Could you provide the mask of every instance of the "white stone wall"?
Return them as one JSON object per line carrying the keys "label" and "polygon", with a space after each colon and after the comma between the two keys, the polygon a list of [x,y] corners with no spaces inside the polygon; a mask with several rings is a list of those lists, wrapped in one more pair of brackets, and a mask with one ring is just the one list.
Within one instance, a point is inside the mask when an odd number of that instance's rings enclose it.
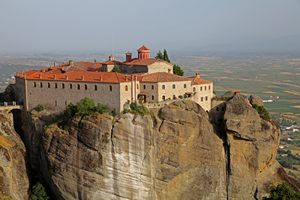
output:
{"label": "white stone wall", "polygon": [[[60,111],[64,110],[69,103],[75,104],[85,97],[88,97],[94,99],[96,103],[101,103],[107,105],[111,108],[115,108],[117,111],[121,111],[120,96],[120,84],[116,83],[96,83],[76,82],[48,81],[32,80],[28,80],[27,92],[28,104],[28,111],[34,108],[40,104],[51,110]],[[81,87],[78,90],[78,84]],[[48,88],[48,84],[50,84],[50,88]],[[95,90],[95,86],[97,86],[97,90]],[[35,88],[34,83],[37,83]],[[73,85],[71,90],[70,85]],[[112,91],[109,90],[111,86]],[[63,89],[63,83],[65,87]],[[57,88],[55,87],[57,83]]]}
{"label": "white stone wall", "polygon": [[[184,97],[185,94],[189,92],[191,92],[191,81],[182,81],[178,82],[162,82],[158,83],[158,102],[163,101],[163,96],[165,96],[165,99],[174,99],[174,95],[176,99],[180,96]],[[175,88],[172,86],[175,85]],[[164,85],[164,90],[163,88]]]}
{"label": "white stone wall", "polygon": [[211,100],[213,97],[213,83],[208,83],[210,84],[193,85],[192,90],[195,94],[192,99],[203,107],[205,111],[209,111],[211,108]]}
{"label": "white stone wall", "polygon": [[156,62],[148,66],[148,73],[164,72],[171,73],[173,74],[173,66],[174,65],[163,62]]}

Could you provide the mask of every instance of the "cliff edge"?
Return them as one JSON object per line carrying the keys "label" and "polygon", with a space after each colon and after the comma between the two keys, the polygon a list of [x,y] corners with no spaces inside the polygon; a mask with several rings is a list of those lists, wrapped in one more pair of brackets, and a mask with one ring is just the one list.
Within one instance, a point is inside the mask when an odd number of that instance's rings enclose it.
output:
{"label": "cliff edge", "polygon": [[128,113],[115,118],[108,115],[95,115],[83,118],[74,118],[67,124],[63,126],[56,123],[50,124],[44,117],[34,117],[29,113],[23,113],[23,129],[28,137],[26,142],[29,149],[32,168],[40,169],[56,199],[176,199],[261,199],[268,191],[271,184],[286,181],[278,171],[283,170],[275,159],[280,138],[280,129],[273,123],[262,119],[245,96],[235,94],[233,98],[214,108],[210,113],[206,113],[199,105],[191,101],[179,101],[154,111],[149,115],[141,116]]}

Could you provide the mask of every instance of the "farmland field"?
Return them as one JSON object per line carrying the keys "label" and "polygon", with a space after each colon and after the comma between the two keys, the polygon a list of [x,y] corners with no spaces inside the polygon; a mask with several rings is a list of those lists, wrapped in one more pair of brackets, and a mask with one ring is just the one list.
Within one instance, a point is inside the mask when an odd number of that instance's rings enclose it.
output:
{"label": "farmland field", "polygon": [[204,79],[209,79],[214,81],[215,91],[217,94],[221,94],[229,90],[238,89],[247,94],[255,94],[260,96],[265,100],[274,100],[274,102],[264,104],[270,112],[283,113],[293,113],[300,116],[300,59],[263,57],[243,58],[203,57],[192,57],[176,58],[176,62],[183,66],[187,75],[191,75],[198,71]]}

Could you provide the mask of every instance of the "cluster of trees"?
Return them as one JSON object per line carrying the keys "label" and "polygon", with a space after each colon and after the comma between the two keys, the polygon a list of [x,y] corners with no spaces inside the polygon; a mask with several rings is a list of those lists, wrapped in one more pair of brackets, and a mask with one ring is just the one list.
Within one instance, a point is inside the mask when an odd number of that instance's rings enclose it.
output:
{"label": "cluster of trees", "polygon": [[[155,58],[158,59],[160,59],[168,62],[171,63],[171,61],[170,60],[166,49],[164,49],[162,53],[160,50],[159,50]],[[175,64],[173,67],[173,73],[177,75],[182,76],[184,75],[184,72],[179,65]]]}
{"label": "cluster of trees", "polygon": [[108,113],[112,114],[114,117],[116,114],[116,110],[110,110],[110,109],[107,105],[99,104],[101,103],[96,104],[93,99],[86,97],[80,101],[76,104],[69,104],[64,112],[64,121],[67,121],[75,116],[79,116],[83,118],[83,117],[93,115],[91,114],[99,113],[101,114]]}

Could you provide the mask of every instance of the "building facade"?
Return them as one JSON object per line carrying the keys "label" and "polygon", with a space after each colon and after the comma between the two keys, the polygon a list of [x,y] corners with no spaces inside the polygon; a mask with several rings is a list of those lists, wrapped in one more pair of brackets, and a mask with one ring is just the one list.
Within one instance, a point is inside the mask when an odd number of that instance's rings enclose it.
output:
{"label": "building facade", "polygon": [[[164,61],[150,58],[150,49],[144,46],[138,50],[138,58],[131,59],[131,53],[126,53],[126,58],[125,62],[115,61],[111,56],[108,61],[102,63],[90,62],[73,62],[65,63],[59,66],[55,66],[37,71],[18,72],[16,75],[16,88],[18,96],[18,102],[23,104],[26,110],[33,110],[37,105],[42,105],[49,110],[58,111],[64,110],[68,104],[72,103],[74,104],[86,97],[92,98],[98,103],[104,104],[121,113],[125,106],[132,102],[149,103],[157,103],[173,99],[181,99],[185,97],[189,97],[200,105],[208,112],[211,108],[211,100],[213,96],[213,82],[201,79],[199,73],[192,77],[183,77],[173,74],[173,65]],[[111,72],[115,70],[120,72]]]}

